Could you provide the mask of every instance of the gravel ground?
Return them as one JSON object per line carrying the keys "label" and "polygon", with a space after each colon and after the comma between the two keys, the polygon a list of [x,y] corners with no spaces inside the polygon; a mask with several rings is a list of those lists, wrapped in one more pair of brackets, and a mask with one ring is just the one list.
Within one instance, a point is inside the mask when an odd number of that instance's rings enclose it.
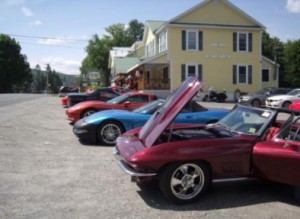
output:
{"label": "gravel ground", "polygon": [[[59,97],[45,96],[40,98],[0,107],[0,218],[130,218],[260,218],[299,218],[300,212],[299,204],[294,201],[292,188],[282,185],[254,180],[215,183],[207,194],[202,197],[198,202],[187,205],[178,206],[166,201],[160,192],[156,184],[147,184],[140,187],[130,181],[129,176],[119,170],[112,155],[112,147],[93,145],[82,145],[72,133],[72,127],[65,118],[65,109],[61,107]],[[234,104],[202,103],[207,106],[231,108]]]}

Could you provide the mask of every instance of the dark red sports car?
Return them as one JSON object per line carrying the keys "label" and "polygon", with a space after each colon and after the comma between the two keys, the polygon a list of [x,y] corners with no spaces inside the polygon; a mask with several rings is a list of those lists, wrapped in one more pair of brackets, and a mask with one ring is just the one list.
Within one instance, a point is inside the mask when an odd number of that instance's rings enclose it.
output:
{"label": "dark red sports car", "polygon": [[131,176],[133,181],[138,182],[156,179],[163,194],[172,201],[183,204],[197,200],[207,189],[213,180],[246,177],[265,179],[299,187],[300,183],[300,112],[287,109],[269,109],[255,108],[247,106],[236,105],[230,113],[215,124],[174,124],[173,121],[182,108],[198,91],[202,87],[202,83],[198,81],[196,77],[189,77],[165,102],[152,116],[142,128],[138,128],[127,132],[118,138],[113,152],[121,169]]}
{"label": "dark red sports car", "polygon": [[112,99],[105,102],[101,101],[84,101],[77,104],[73,106],[66,110],[66,114],[69,121],[75,122],[80,119],[87,116],[99,111],[111,109],[119,109],[131,111],[147,103],[157,99],[157,96],[153,95],[153,94],[135,91],[132,91]]}

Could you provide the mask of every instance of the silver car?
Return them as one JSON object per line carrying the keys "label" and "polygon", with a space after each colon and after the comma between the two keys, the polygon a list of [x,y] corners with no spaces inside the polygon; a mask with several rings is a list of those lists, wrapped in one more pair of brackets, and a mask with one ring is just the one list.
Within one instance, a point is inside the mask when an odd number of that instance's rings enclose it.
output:
{"label": "silver car", "polygon": [[283,94],[285,94],[291,91],[293,89],[287,88],[280,88],[272,87],[268,87],[260,90],[255,93],[251,93],[241,96],[240,97],[238,101],[238,102],[242,104],[251,105],[257,107],[261,107],[265,106],[266,99],[271,96]]}
{"label": "silver car", "polygon": [[279,95],[270,97],[266,99],[266,107],[277,108],[281,107],[288,108],[291,103],[297,100],[300,100],[300,89],[295,89],[284,95]]}

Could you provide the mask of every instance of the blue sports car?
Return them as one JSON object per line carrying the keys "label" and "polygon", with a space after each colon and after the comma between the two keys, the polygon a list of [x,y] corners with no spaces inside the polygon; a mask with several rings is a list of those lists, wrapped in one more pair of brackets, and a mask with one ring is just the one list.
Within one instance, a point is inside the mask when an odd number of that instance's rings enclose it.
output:
{"label": "blue sports car", "polygon": [[[143,126],[155,111],[163,104],[164,100],[163,99],[159,99],[132,111],[131,112],[123,110],[107,110],[96,113],[81,119],[74,124],[73,129],[74,134],[83,142],[90,143],[94,143],[98,142],[102,145],[114,145],[118,136],[127,131],[137,127]],[[226,109],[208,109],[202,106],[197,101],[190,101],[177,116],[175,120],[176,123],[197,123],[195,124],[204,123],[206,124],[211,123],[215,123],[230,111]]]}

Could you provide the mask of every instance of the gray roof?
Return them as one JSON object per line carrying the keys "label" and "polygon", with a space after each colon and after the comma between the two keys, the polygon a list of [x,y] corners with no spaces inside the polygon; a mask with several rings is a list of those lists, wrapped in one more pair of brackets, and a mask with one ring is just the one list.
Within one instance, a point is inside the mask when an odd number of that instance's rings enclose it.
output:
{"label": "gray roof", "polygon": [[114,72],[119,73],[127,73],[127,70],[131,68],[131,67],[135,65],[139,62],[139,58],[135,57],[115,57],[114,64]]}

